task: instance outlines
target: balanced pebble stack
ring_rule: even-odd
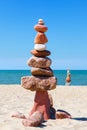
[[[67,74],[65,83],[68,87],[71,83],[71,77],[70,70],[67,70]]]
[[[52,61],[48,56],[50,56],[51,52],[46,48],[46,44],[48,41],[47,36],[46,38],[45,32],[49,29],[44,25],[44,21],[41,19],[39,19],[38,24],[34,26],[34,28],[37,32],[37,34],[34,40],[34,48],[35,49],[31,50],[31,54],[34,55],[30,58],[29,59],[27,63],[29,67],[30,66],[32,67],[31,70],[32,76],[26,76],[22,77],[21,82],[21,86],[32,91],[36,91],[35,97],[34,100],[34,105],[31,111],[30,110],[30,115],[28,116],[31,116],[34,112],[39,111],[43,114],[44,120],[50,119],[50,102],[48,92],[48,90],[51,90],[56,88],[57,80],[53,73],[52,69],[50,68]]]

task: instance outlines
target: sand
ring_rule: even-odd
[[[37,127],[25,127],[22,125],[22,121],[23,119],[16,118],[12,118],[11,115],[12,113],[16,111],[24,113],[27,116],[33,105],[33,103],[35,92],[32,92],[28,90],[26,90],[19,85],[0,85],[0,130],[38,130],[44,129],[45,130],[87,130],[87,86],[57,86],[57,88],[48,92],[52,94],[54,105],[54,107],[57,111],[57,109],[61,109],[66,111],[70,113],[72,115],[73,119],[58,119],[54,120],[50,119],[42,124],[41,126]]]

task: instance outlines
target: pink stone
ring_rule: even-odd
[[[26,77],[22,77],[21,82],[21,86],[25,88],[26,89],[28,89],[32,91],[36,91],[36,90],[40,91],[51,90],[56,88],[56,85],[57,81],[56,77],[52,76],[54,77],[43,77],[37,76],[39,77],[35,76],[24,76]]]
[[[35,111],[39,111],[43,114],[44,120],[46,120],[50,118],[50,102],[49,97],[47,91],[36,91],[36,93],[34,101],[34,105],[30,113],[30,117]]]

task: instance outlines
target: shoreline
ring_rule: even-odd
[[[8,71],[4,70],[1,70],[0,73],[0,82],[1,86],[3,84],[7,85],[8,84],[15,84],[13,85],[17,84],[21,84],[21,78],[24,76],[31,76],[31,74],[30,70],[6,70]],[[70,70],[71,76],[71,86],[82,86],[80,85],[84,86],[87,86],[87,70]],[[65,80],[66,78],[67,70],[54,70],[54,75],[57,79],[57,85],[64,85],[66,84]]]
[[[54,120],[50,119],[48,121],[43,123],[44,130],[49,130],[47,129],[54,130],[52,129],[67,130],[69,129],[72,130],[76,129],[81,130],[86,130],[87,128],[87,109],[86,111],[87,106],[86,101],[87,103],[87,86],[66,86],[57,85],[56,89],[47,92],[51,93],[53,100],[53,106],[56,110],[59,109],[64,110],[70,113],[71,114],[73,119],[58,119]],[[21,112],[27,116],[33,105],[33,103],[35,94],[36,93],[29,90],[22,88],[20,84],[12,85],[0,85],[0,107],[1,105],[0,112],[0,130],[15,130],[19,129],[24,130],[34,130],[38,128],[36,127],[24,127],[21,122],[22,122],[22,119],[12,118],[11,115],[12,112],[17,111]],[[43,127],[38,127],[39,130],[43,129],[41,128]]]
[[[56,85],[56,87],[87,87],[87,85]],[[21,86],[21,84],[0,84],[0,87],[5,86]]]

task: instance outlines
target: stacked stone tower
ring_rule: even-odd
[[[64,84],[69,85],[71,84],[71,77],[70,70],[67,70],[66,82],[65,80],[66,83]]]
[[[48,90],[51,90],[56,88],[57,79],[56,78],[53,73],[52,69],[50,67],[52,62],[50,58],[47,57],[52,53],[50,51],[46,50],[46,44],[48,41],[47,37],[46,37],[45,33],[48,29],[44,24],[43,20],[41,19],[39,19],[38,24],[34,26],[34,28],[37,32],[37,34],[34,40],[34,48],[35,49],[31,50],[31,54],[34,55],[30,58],[29,59],[27,63],[29,64],[27,65],[32,67],[31,70],[32,76],[28,76],[22,77],[21,82],[21,86],[32,91],[36,91],[35,97],[34,100],[34,105],[31,111],[30,112],[30,117],[34,112],[39,111],[43,114],[44,120],[46,120],[50,118],[50,102],[48,94]]]

